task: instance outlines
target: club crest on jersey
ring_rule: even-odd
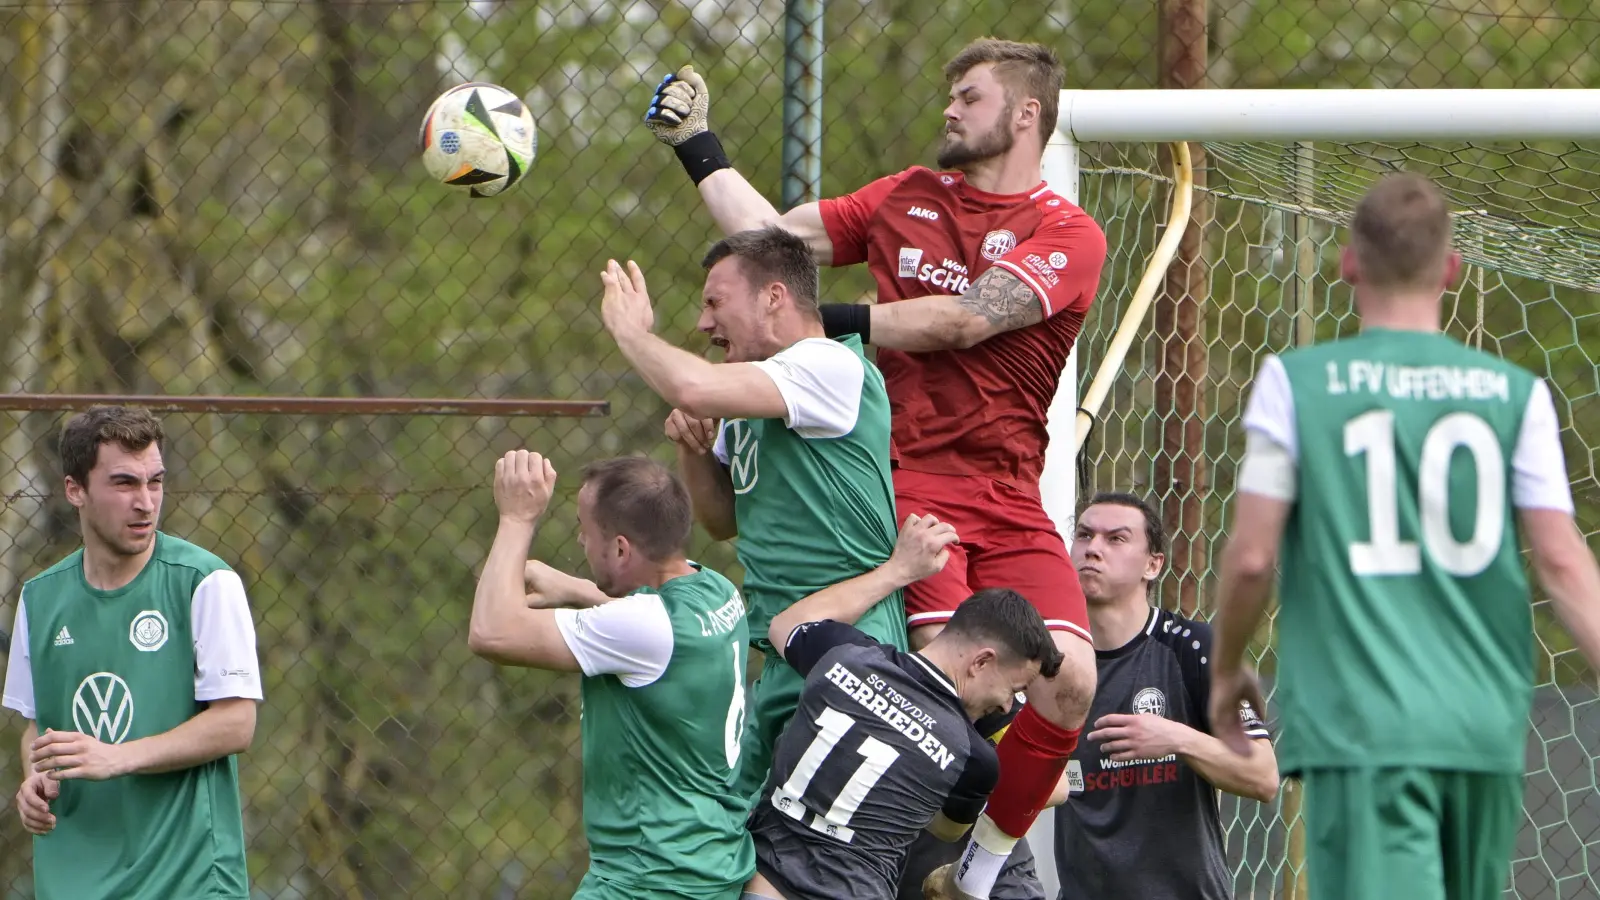
[[[80,683],[74,694],[72,709],[73,725],[80,733],[90,735],[103,743],[120,744],[126,739],[130,730],[134,712],[134,705],[131,690],[125,681],[114,673],[100,672],[89,676]]]
[[[1152,715],[1166,717],[1167,703],[1164,693],[1156,688],[1150,687],[1141,690],[1135,694],[1132,704],[1133,712],[1137,714]]]
[[[999,229],[989,232],[985,237],[981,249],[981,253],[984,258],[995,261],[1000,259],[1016,247],[1017,239],[1013,232],[1003,229]]]
[[[725,445],[729,458],[729,472],[734,494],[746,494],[756,486],[758,479],[757,459],[759,443],[749,422],[744,419],[729,420],[725,427]]]
[[[161,612],[156,610],[143,610],[135,617],[130,626],[130,641],[139,651],[152,652],[158,650],[166,643],[168,636],[168,624]]]

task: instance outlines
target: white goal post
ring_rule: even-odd
[[[1113,143],[1246,142],[1351,144],[1368,142],[1575,141],[1600,143],[1600,90],[1285,89],[1281,90],[1067,90],[1060,93],[1058,125],[1044,153],[1043,177],[1053,190],[1080,205],[1082,145]],[[1044,505],[1065,539],[1070,542],[1077,498],[1076,458],[1080,360],[1076,349],[1069,359],[1048,418],[1050,445],[1041,482]],[[1057,894],[1050,816],[1047,812],[1029,836],[1049,898]],[[1124,378],[1122,357],[1114,345],[1100,359],[1084,360],[1104,377]],[[1172,258],[1159,245],[1145,263],[1147,280],[1157,284]],[[1100,298],[1084,330],[1087,335],[1099,310],[1114,310],[1103,275]],[[1146,309],[1133,303],[1125,318],[1142,320]],[[1178,221],[1176,198],[1173,205],[1170,221]],[[1084,402],[1099,403],[1088,390]],[[1160,221],[1140,226],[1155,231]],[[1146,326],[1135,322],[1130,326],[1142,332]]]
[[[1376,141],[1565,140],[1600,141],[1600,90],[1432,89],[1326,89],[1204,90],[1065,90],[1060,93],[1058,125],[1044,153],[1043,178],[1053,190],[1079,204],[1079,145],[1090,142],[1268,141]],[[1079,399],[1077,351],[1069,359],[1049,415],[1050,446],[1041,483],[1045,507],[1068,538],[1076,502],[1074,421]]]

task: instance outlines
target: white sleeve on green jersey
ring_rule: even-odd
[[[1246,429],[1260,432],[1286,450],[1297,462],[1298,454],[1296,411],[1286,371],[1278,355],[1267,355],[1255,375],[1243,420]]]
[[[578,662],[582,673],[590,677],[606,674],[617,675],[625,686],[635,688],[647,686],[661,677],[671,659],[674,643],[672,625],[660,595],[652,593],[638,593],[593,607],[578,610],[566,608],[555,610],[555,622],[567,646]]]
[[[1244,417],[1246,429],[1246,451],[1237,476],[1239,490],[1285,501],[1297,499],[1298,479],[1297,463],[1298,449],[1294,404],[1285,369],[1277,355],[1269,355],[1264,360],[1255,378]]]
[[[865,375],[864,361],[852,349],[836,341],[825,338],[810,338],[798,342],[767,360],[752,363],[772,378],[784,400],[787,410],[785,424],[803,438],[836,438],[850,433],[855,427],[858,417]]]
[[[191,598],[191,622],[196,663],[195,682],[195,699],[200,702],[234,698],[262,700],[263,696],[256,644],[256,635],[242,580],[238,574],[226,569],[219,569],[207,576],[196,588]]]
[[[0,704],[17,712],[27,719],[32,720],[37,719],[29,649],[29,634],[24,605],[19,598],[9,652],[3,695],[0,699]]]
[[[1552,397],[1545,380],[1537,378],[1528,400],[1512,461],[1513,475],[1512,495],[1514,506],[1519,509],[1550,509],[1573,513],[1575,509],[1559,434],[1560,428]]]

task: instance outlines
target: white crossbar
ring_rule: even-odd
[[[1321,89],[1233,90],[1062,90],[1056,140],[1074,141],[1140,141],[1145,142],[1259,140],[1275,141],[1524,140],[1600,140],[1600,89]]]

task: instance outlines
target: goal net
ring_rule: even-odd
[[[1196,181],[1192,207],[1199,234],[1180,254],[1118,373],[1083,456],[1087,491],[1133,489],[1161,503],[1174,544],[1162,602],[1210,617],[1217,559],[1244,441],[1241,415],[1252,377],[1264,355],[1353,333],[1357,329],[1348,289],[1339,279],[1339,252],[1354,205],[1374,179],[1393,170],[1415,171],[1437,179],[1452,203],[1464,270],[1444,302],[1447,332],[1547,377],[1555,397],[1581,526],[1593,548],[1600,524],[1595,458],[1600,430],[1600,143],[1511,139],[1488,141],[1204,141],[1192,143]],[[1541,599],[1538,610],[1537,692],[1530,733],[1523,825],[1509,876],[1516,898],[1595,897],[1600,859],[1600,709],[1589,673]],[[1097,307],[1078,345],[1080,386],[1094,374],[1163,231],[1172,201],[1173,169],[1164,144],[1079,142],[1077,152],[1079,201],[1106,229],[1110,254]],[[1298,786],[1286,780],[1276,803],[1223,801],[1229,858],[1240,898],[1306,897]],[[1275,670],[1274,636],[1270,625],[1252,648],[1266,680]]]

